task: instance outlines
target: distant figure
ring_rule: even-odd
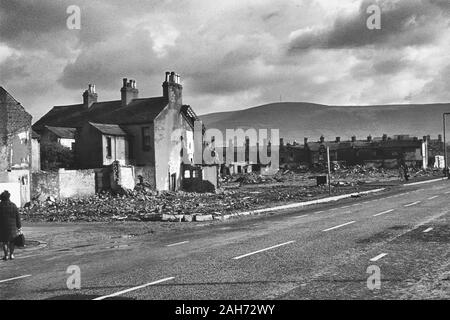
[[[14,260],[14,248],[15,250],[14,241],[15,239],[21,231],[21,221],[17,206],[10,201],[10,193],[7,190],[0,194],[0,243],[2,243],[4,254],[3,260]]]
[[[402,180],[409,181],[409,178],[408,167],[406,163],[404,158],[402,157],[400,158],[399,159],[399,169],[400,179]]]

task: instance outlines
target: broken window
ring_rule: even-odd
[[[150,128],[148,127],[143,127],[142,130],[142,134],[143,150],[146,151],[150,151],[151,147],[151,141]]]

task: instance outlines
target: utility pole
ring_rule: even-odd
[[[327,147],[327,159],[328,175],[328,187],[329,195],[331,195],[331,175],[330,158],[330,149],[328,145]]]
[[[447,152],[446,143],[446,115],[449,115],[450,113],[444,113],[443,116],[443,139],[444,157],[444,172],[447,177],[449,177],[448,166],[447,162],[448,162]]]

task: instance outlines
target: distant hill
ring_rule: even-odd
[[[332,106],[308,103],[285,102],[287,103],[274,103],[237,111],[207,114],[200,116],[207,128],[216,128],[220,130],[240,128],[278,128],[280,132],[280,137],[284,137],[286,141],[296,140],[303,144],[303,138],[308,137],[310,141],[317,141],[322,134],[328,141],[340,136],[342,140],[348,140],[351,136],[356,135],[357,139],[365,139],[369,134],[373,137],[379,137],[385,134],[389,135],[406,134],[421,137],[425,135],[430,135],[435,138],[442,132],[442,114],[450,111],[450,103],[443,104],[391,105],[361,106]],[[450,119],[448,128],[450,129]]]

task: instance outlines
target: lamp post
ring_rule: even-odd
[[[443,113],[443,139],[444,157],[444,171],[446,176],[449,177],[450,177],[449,175],[447,161],[447,157],[446,138],[446,116],[449,115],[450,115],[450,113]]]

